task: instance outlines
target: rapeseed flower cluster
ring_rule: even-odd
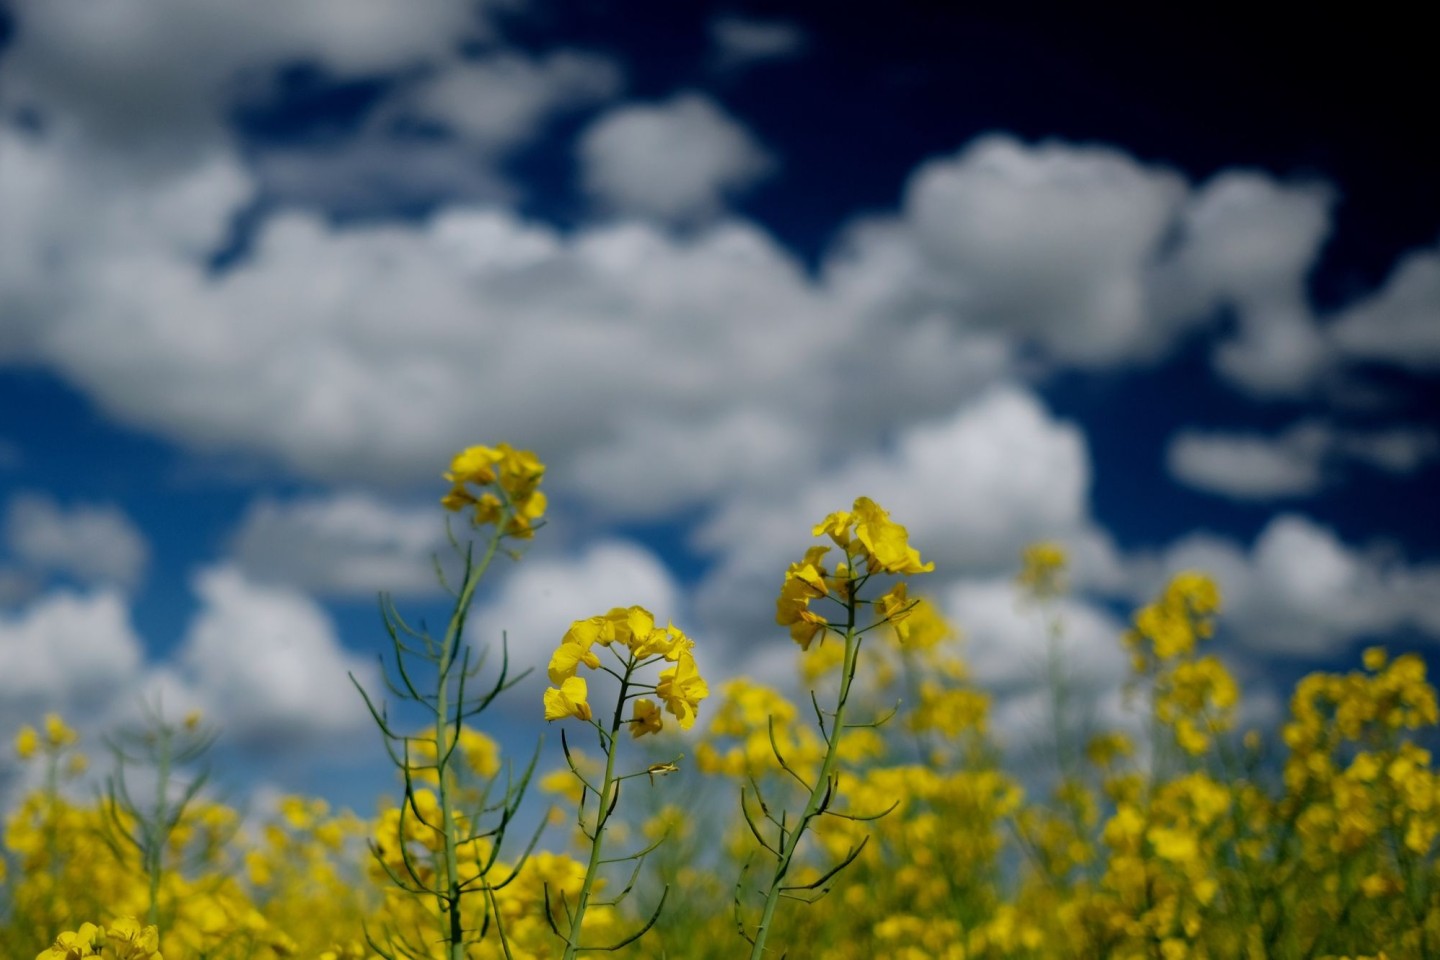
[[[570,717],[591,721],[587,680],[577,675],[578,668],[601,669],[601,661],[594,649],[597,645],[614,653],[628,679],[639,668],[662,660],[672,665],[660,671],[658,682],[648,689],[664,704],[664,710],[676,719],[682,729],[689,729],[695,722],[700,701],[708,695],[708,685],[700,675],[692,652],[695,643],[672,624],[659,628],[652,613],[640,606],[614,608],[605,614],[575,621],[565,634],[546,668],[553,687],[544,693],[545,719],[549,721]],[[632,717],[627,721],[635,738],[663,728],[662,713],[652,699],[635,698]]]
[[[538,489],[545,467],[531,451],[514,450],[509,444],[502,443],[495,447],[472,446],[455,455],[449,470],[442,475],[453,487],[440,501],[446,509],[457,512],[470,507],[472,524],[476,527],[498,523],[505,514],[504,534],[519,539],[532,539],[537,522],[543,517],[547,504],[546,495]]]
[[[776,956],[940,958],[1391,958],[1440,956],[1440,776],[1433,753],[1440,709],[1422,657],[1368,648],[1353,671],[1313,673],[1297,682],[1277,738],[1241,728],[1241,687],[1208,642],[1223,627],[1222,598],[1212,579],[1192,571],[1174,576],[1117,640],[1130,655],[1130,722],[1118,729],[1079,721],[1080,710],[1053,709],[1054,771],[1017,778],[993,732],[990,698],[966,667],[962,634],[906,580],[931,568],[885,511],[865,497],[812,528],[824,539],[785,570],[776,604],[778,642],[795,651],[799,696],[786,677],[728,678],[711,705],[689,636],[636,605],[575,621],[556,646],[530,709],[560,726],[565,765],[536,773],[538,752],[515,763],[492,737],[484,709],[518,682],[502,652],[483,685],[460,627],[477,584],[502,542],[530,539],[545,513],[539,460],[504,444],[461,451],[447,473],[446,508],[470,512],[481,551],[462,547],[466,572],[444,637],[412,632],[386,607],[398,656],[420,656],[429,673],[407,669],[395,684],[430,709],[423,726],[397,729],[385,708],[370,701],[403,790],[365,817],[295,794],[248,818],[199,787],[188,765],[168,763],[209,740],[198,715],[142,733],[155,756],[121,761],[108,793],[78,789],[88,764],[80,733],[55,714],[16,733],[12,760],[33,767],[36,787],[8,812],[0,845],[0,957],[135,960],[392,960],[546,960],[600,949],[653,960]],[[1038,606],[1063,679],[1064,549],[1053,542],[1026,551],[1016,583],[1026,603]],[[573,818],[574,832],[511,838],[532,772]],[[140,769],[173,778],[161,817],[117,788]],[[596,740],[583,752],[570,742],[576,729]]]

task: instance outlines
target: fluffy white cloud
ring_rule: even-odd
[[[1392,363],[1419,371],[1434,370],[1440,363],[1440,248],[1410,252],[1397,265],[1381,290],[1344,311],[1326,331],[1340,350],[1355,358]]]
[[[425,224],[336,229],[309,215],[289,214],[268,220],[248,258],[219,277],[208,275],[180,240],[219,232],[221,190],[176,180],[177,197],[159,190],[134,202],[143,213],[126,241],[108,233],[131,201],[96,198],[93,232],[80,229],[80,198],[48,173],[43,145],[28,144],[36,189],[12,197],[45,234],[47,204],[76,215],[67,240],[73,256],[46,269],[41,251],[14,235],[17,247],[35,252],[34,272],[19,264],[8,292],[33,320],[11,349],[83,386],[113,417],[163,432],[195,448],[259,453],[315,478],[342,483],[407,483],[429,477],[453,450],[499,432],[533,446],[555,466],[556,481],[622,512],[658,513],[711,494],[739,477],[774,484],[804,474],[829,442],[886,430],[898,416],[933,413],[992,378],[1008,361],[1004,350],[933,325],[888,332],[839,308],[770,237],[747,225],[724,222],[685,240],[633,223],[564,236],[499,212],[448,212]],[[687,452],[724,451],[726,461],[701,478],[677,463],[657,470],[654,435],[688,440]],[[803,357],[826,377],[799,377],[796,358]],[[189,208],[198,215],[181,225],[174,220]]]
[[[223,151],[210,152],[161,179],[141,173],[126,156],[95,151],[61,132],[32,134],[0,124],[0,153],[5,159],[4,176],[0,176],[0,247],[8,252],[0,261],[0,310],[8,320],[0,329],[0,360],[15,357],[52,364],[62,375],[83,373],[68,366],[65,339],[86,340],[89,324],[112,329],[117,340],[147,337],[169,322],[185,328],[175,317],[142,315],[156,304],[138,301],[166,297],[163,289],[141,297],[141,275],[160,273],[203,287],[204,259],[220,244],[233,214],[252,194],[253,184],[235,156]],[[134,362],[122,378],[141,385],[157,373],[141,351],[126,352],[124,358]],[[201,330],[183,336],[177,348],[212,357],[217,344]],[[100,295],[116,298],[107,304],[94,301]]]
[[[940,594],[941,607],[962,632],[965,644],[966,658],[979,685],[1000,695],[1047,689],[1048,633],[1044,616],[1034,606],[1026,603],[1010,578],[982,578],[957,581]],[[1102,610],[1081,601],[1068,598],[1057,604],[1053,612],[1064,624],[1059,644],[1060,660],[1065,666],[1065,678],[1073,690],[1084,689],[1087,695],[1123,682],[1128,670],[1120,639],[1124,626]]]
[[[696,605],[705,623],[738,649],[758,637],[777,636],[771,603],[786,568],[813,542],[810,529],[831,511],[848,509],[858,495],[870,496],[909,530],[911,542],[938,571],[915,579],[914,593],[942,592],[953,577],[1009,575],[1018,565],[1021,548],[1038,539],[1062,540],[1073,555],[1076,584],[1104,589],[1119,585],[1124,576],[1109,540],[1094,528],[1088,513],[1090,463],[1083,437],[1074,426],[1055,420],[1031,394],[1014,388],[995,389],[960,407],[947,419],[912,427],[901,434],[888,454],[864,454],[784,494],[737,496],[697,534],[697,545],[715,553],[719,562],[696,589]]]
[[[45,595],[14,616],[0,615],[0,702],[34,708],[42,702],[47,709],[64,708],[84,701],[93,708],[130,692],[130,685],[141,664],[143,646],[130,624],[128,607],[118,591],[104,590],[86,596],[64,591]]]
[[[268,200],[282,206],[319,209],[331,214],[381,216],[422,206],[512,204],[523,192],[502,167],[510,152],[532,140],[552,119],[613,97],[623,85],[619,68],[603,56],[562,49],[534,57],[503,50],[474,59],[448,59],[418,78],[396,80],[354,131],[291,144],[250,143],[250,162]]]
[[[347,674],[352,673],[372,694],[378,692],[379,677],[373,663],[346,652],[324,610],[303,594],[291,589],[250,583],[236,568],[219,567],[202,572],[194,582],[202,607],[187,630],[176,658],[182,674],[211,719],[242,743],[300,743],[308,739],[357,732],[372,722]]]
[[[448,54],[460,42],[490,35],[485,8],[467,0],[441,0],[418,7],[400,0],[323,0],[297,5],[281,0],[258,0],[242,4],[194,3],[183,0],[119,0],[99,6],[78,0],[23,0],[16,6],[16,37],[0,65],[0,89],[4,104],[40,110],[48,123],[74,125],[106,148],[142,151],[152,163],[186,162],[186,155],[199,144],[223,138],[224,109],[238,95],[269,84],[271,71],[282,65],[310,62],[340,77],[387,72]]]
[[[16,560],[33,570],[66,574],[88,582],[109,583],[132,589],[143,579],[149,558],[149,546],[143,535],[125,513],[115,506],[81,504],[66,510],[48,496],[41,494],[17,494],[9,502],[4,529],[6,545]]]
[[[1239,387],[1258,395],[1293,395],[1308,389],[1328,361],[1326,346],[1309,307],[1304,283],[1331,228],[1332,190],[1321,184],[1284,184],[1257,172],[1229,171],[1216,176],[1191,197],[1179,221],[1179,244],[1172,258],[1157,270],[1157,305],[1162,313],[1180,317],[1204,316],[1224,307],[1232,310],[1239,323],[1237,335],[1219,345],[1214,358],[1217,371]]]
[[[1248,552],[1234,542],[1205,534],[1190,535],[1165,550],[1148,576],[1142,576],[1146,594],[1158,589],[1162,577],[1186,568],[1209,572],[1219,584],[1224,602],[1222,630],[1253,652],[1321,657],[1334,654],[1357,637],[1384,633],[1409,624],[1440,636],[1440,607],[1434,587],[1440,583],[1440,570],[1427,566],[1406,567],[1382,556],[1345,545],[1332,531],[1296,514],[1283,514],[1266,525]]]
[[[1440,431],[1402,426],[1366,433],[1356,432],[1340,436],[1337,440],[1338,447],[1346,456],[1363,461],[1378,469],[1394,474],[1412,473],[1430,460],[1440,456]]]
[[[713,18],[709,24],[709,32],[714,48],[712,58],[716,68],[722,70],[733,70],[763,62],[794,57],[803,52],[807,44],[807,38],[803,30],[794,24],[782,21],[750,19],[733,15],[726,15]]]
[[[561,49],[533,59],[505,51],[479,60],[455,61],[420,84],[409,96],[409,107],[422,117],[438,120],[469,139],[494,147],[506,146],[532,135],[541,121],[554,113],[610,98],[619,92],[623,83],[620,70],[613,62],[597,55]]]
[[[947,419],[913,426],[899,437],[892,454],[865,454],[781,499],[737,501],[701,531],[700,543],[710,549],[724,548],[732,559],[762,552],[770,562],[804,548],[811,527],[832,510],[847,509],[857,496],[871,496],[911,530],[912,543],[948,570],[991,571],[1013,567],[1024,544],[1074,533],[1086,525],[1091,467],[1082,433],[1072,425],[1056,421],[1030,392],[999,387],[960,407]]]
[[[1147,314],[1147,271],[1186,194],[1186,183],[1171,170],[1144,167],[1118,150],[1051,143],[1030,147],[1006,136],[981,137],[955,156],[925,163],[909,177],[900,218],[857,223],[828,267],[837,288],[879,310],[919,316],[938,313],[967,328],[991,330],[1039,344],[1054,358],[1090,367],[1150,356],[1169,344],[1172,333]]]
[[[1339,429],[1319,421],[1303,421],[1274,436],[1247,433],[1185,429],[1173,436],[1167,448],[1167,466],[1173,477],[1197,489],[1247,501],[1310,495],[1319,491],[1334,475],[1343,462],[1354,459],[1394,474],[1410,473],[1440,453],[1440,435],[1429,429],[1401,427],[1371,432]]]
[[[1320,424],[1304,424],[1292,429],[1277,437],[1186,429],[1172,437],[1166,452],[1167,467],[1173,477],[1194,488],[1235,498],[1259,500],[1290,496],[1302,496],[1317,492],[1323,484],[1322,458],[1330,437]]]
[[[258,584],[281,584],[318,594],[372,596],[381,591],[399,595],[424,595],[440,591],[432,557],[448,557],[450,549],[445,536],[444,516],[435,504],[410,508],[394,507],[369,494],[351,492],[284,502],[265,498],[250,505],[233,540],[232,557],[247,579]]]
[[[658,105],[624,105],[605,113],[583,133],[578,147],[585,187],[603,207],[615,212],[667,220],[687,221],[709,216],[721,210],[727,197],[742,192],[773,171],[776,162],[745,128],[706,96],[686,92]]]

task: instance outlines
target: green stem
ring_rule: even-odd
[[[438,667],[435,712],[435,737],[439,802],[444,848],[444,868],[443,887],[436,893],[440,914],[441,935],[448,946],[449,960],[465,960],[465,950],[457,846],[452,811],[452,801],[445,776],[451,721],[449,714],[450,673],[454,665],[465,618],[475,591],[499,548],[511,512],[507,510],[502,513],[480,562],[470,568],[457,600],[444,637]]]
[[[583,919],[600,865],[604,831],[612,806],[612,790],[617,788],[614,771],[618,740],[630,678],[635,666],[634,658],[630,657],[621,684],[607,742],[605,775],[597,801],[596,821],[591,836],[591,846],[586,872],[566,940],[565,960],[573,960],[578,950]]]
[[[838,745],[843,731],[846,705],[857,662],[860,638],[855,629],[855,603],[853,599],[846,599],[848,619],[846,626],[844,663],[841,676],[841,683],[825,757],[807,803],[795,827],[788,835],[782,834],[780,855],[768,890],[762,915],[757,928],[750,960],[760,960],[782,889],[782,883],[788,871],[797,848],[810,822],[819,814],[821,805],[830,791],[829,784],[838,756]]]
[[[158,756],[157,797],[145,852],[146,868],[149,884],[149,903],[146,923],[159,925],[158,903],[163,850],[167,837],[167,831],[163,828],[167,820],[167,791],[171,757],[169,730],[162,724],[159,734],[161,741]]]

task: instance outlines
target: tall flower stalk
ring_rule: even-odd
[[[452,545],[464,560],[460,585],[450,588],[455,600],[447,627],[441,639],[409,626],[388,599],[382,597],[382,617],[394,649],[393,678],[387,670],[386,686],[398,698],[420,705],[430,718],[430,729],[417,737],[397,732],[384,705],[379,706],[351,675],[382,733],[388,754],[403,775],[405,798],[383,840],[372,843],[372,855],[393,883],[413,895],[435,899],[439,939],[449,960],[464,960],[468,945],[484,938],[493,924],[505,956],[511,953],[495,894],[516,878],[538,837],[538,829],[519,860],[501,877],[494,876],[502,843],[529,784],[539,749],[518,779],[508,775],[499,800],[468,815],[461,808],[456,768],[463,756],[465,741],[474,735],[465,722],[485,711],[500,694],[522,680],[529,670],[511,677],[505,644],[497,677],[480,696],[467,694],[467,686],[484,668],[484,654],[471,664],[471,648],[463,644],[464,628],[477,588],[506,539],[529,540],[545,511],[545,495],[537,489],[545,469],[532,453],[501,444],[495,448],[476,446],[457,453],[444,477],[452,486],[441,502],[448,511],[468,512],[472,529],[490,528],[477,559],[473,543],[463,546],[452,536]],[[432,956],[428,948],[394,933],[385,946],[366,933],[370,947],[385,958]],[[482,898],[480,928],[467,927],[464,905],[476,893]],[[471,823],[489,815],[494,825],[486,828]],[[433,671],[433,682],[424,685],[421,671]],[[434,784],[434,793],[416,782]]]
[[[632,606],[574,622],[552,657],[548,670],[553,687],[546,691],[544,701],[546,721],[574,718],[593,726],[605,759],[604,775],[598,787],[577,764],[562,730],[562,742],[571,771],[583,786],[576,818],[589,847],[586,869],[575,904],[562,904],[567,912],[567,929],[562,933],[548,908],[552,929],[565,940],[564,960],[571,960],[580,950],[617,950],[637,940],[655,924],[664,905],[664,894],[647,922],[639,930],[608,946],[582,945],[583,923],[604,864],[634,861],[636,876],[645,856],[662,842],[663,837],[638,852],[607,859],[603,855],[605,832],[617,808],[623,781],[674,771],[679,758],[620,775],[615,772],[622,726],[628,725],[634,738],[661,731],[664,725],[662,710],[650,696],[656,697],[684,730],[693,726],[700,701],[708,695],[708,686],[699,673],[692,654],[693,642],[672,624],[658,628],[653,615],[642,607]],[[606,723],[594,718],[586,678],[576,675],[581,666],[611,674],[620,683],[614,709]],[[653,684],[643,679],[646,667],[667,663]],[[616,666],[605,664],[594,649],[597,645],[608,649]],[[635,879],[632,883],[604,905],[615,906],[628,892]],[[593,810],[587,823],[586,810],[593,802]],[[633,702],[628,718],[625,707]]]
[[[817,879],[804,883],[786,882],[803,839],[819,816],[828,815],[854,820],[876,819],[889,811],[865,815],[839,811],[834,807],[839,791],[838,758],[846,729],[876,725],[888,718],[855,724],[847,719],[847,707],[858,667],[863,634],[883,624],[892,624],[903,643],[907,633],[905,619],[913,607],[904,580],[870,601],[861,596],[873,576],[922,573],[933,570],[933,563],[922,563],[918,551],[909,546],[906,528],[889,520],[888,513],[869,498],[857,498],[851,511],[832,513],[813,529],[812,536],[827,535],[846,557],[830,573],[821,561],[832,547],[812,546],[801,561],[789,566],[777,603],[777,623],[789,627],[792,639],[808,652],[814,639],[837,633],[845,646],[834,710],[824,711],[812,690],[817,723],[827,748],[817,774],[809,778],[789,764],[775,743],[772,718],[771,745],[777,761],[808,795],[800,815],[793,821],[782,811],[778,816],[760,794],[759,783],[751,782],[760,816],[769,826],[758,823],[744,788],[741,794],[741,810],[755,839],[774,859],[758,923],[751,934],[745,927],[738,888],[735,905],[739,931],[751,943],[751,960],[762,958],[780,898],[814,900],[828,892],[828,883],[858,857],[867,842],[863,840]],[[833,620],[811,609],[811,603],[824,600],[839,606],[842,615]],[[861,627],[861,606],[872,605],[873,622]]]
[[[185,786],[177,799],[172,796],[176,771],[202,757],[215,742],[217,732],[200,728],[201,714],[192,710],[178,726],[166,721],[157,706],[144,729],[124,731],[107,742],[114,756],[115,773],[107,778],[103,807],[109,828],[102,836],[122,861],[126,858],[120,840],[138,852],[148,888],[146,924],[160,924],[159,902],[165,852],[188,807],[209,779],[209,770],[203,771]],[[125,772],[133,764],[153,768],[155,779],[155,799],[146,807],[132,798]]]

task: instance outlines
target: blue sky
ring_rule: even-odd
[[[865,493],[887,506],[939,568],[926,586],[965,630],[976,677],[995,692],[998,730],[1017,746],[1033,727],[1041,633],[1017,612],[1008,579],[1025,542],[1061,539],[1076,560],[1068,639],[1078,680],[1117,721],[1122,616],[1176,570],[1199,565],[1219,577],[1229,608],[1216,646],[1244,681],[1253,723],[1272,723],[1299,671],[1353,666],[1366,642],[1431,653],[1440,629],[1440,377],[1440,197],[1417,38],[1369,27],[1231,21],[1091,20],[1074,13],[980,16],[916,2],[886,10],[656,3],[600,5],[342,0],[201,7],[181,0],[0,2],[0,737],[54,708],[95,732],[134,717],[139,696],[205,710],[224,731],[222,754],[236,792],[303,790],[364,807],[387,783],[375,734],[344,674],[370,671],[382,646],[376,592],[437,623],[445,614],[428,558],[444,545],[439,473],[459,447],[502,440],[533,448],[550,466],[551,520],[522,563],[498,576],[476,611],[476,639],[507,633],[520,663],[542,665],[570,619],[643,602],[696,636],[711,677],[785,669],[793,651],[770,617],[780,575],[822,515]],[[541,728],[538,683],[516,692],[498,724],[520,745]],[[1339,67],[1379,44],[1388,54],[1361,76]]]

